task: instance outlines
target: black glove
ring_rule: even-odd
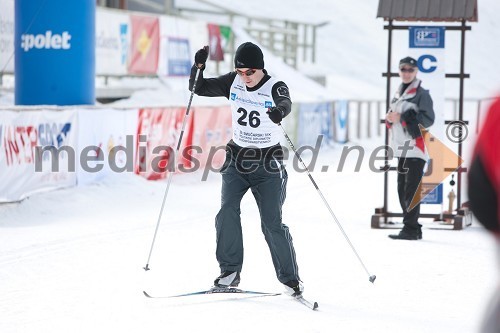
[[[407,130],[410,135],[413,139],[415,139],[421,136],[420,127],[419,129],[418,123],[414,123],[410,124],[407,124]]]
[[[281,122],[284,116],[284,111],[279,107],[272,107],[268,109],[267,113],[269,117],[273,122],[277,124]]]
[[[417,119],[417,115],[415,110],[414,109],[410,109],[401,114],[401,121],[404,121],[406,124],[406,128],[411,137],[415,139],[421,136],[420,128],[418,127],[419,123]]]
[[[196,66],[200,68],[204,67],[209,55],[209,45],[205,46],[196,52],[195,57],[195,62]]]

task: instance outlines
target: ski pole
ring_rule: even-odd
[[[149,253],[146,265],[142,268],[146,271],[150,270],[149,265],[155,241],[160,223],[164,208],[169,189],[171,182],[173,172],[169,172],[167,176],[167,184],[158,218],[154,234]],[[196,86],[200,71],[200,68],[197,69],[193,86],[190,96],[185,115],[184,116],[183,122],[177,145],[174,155],[173,160],[175,164],[177,154],[180,148],[187,121],[187,119],[189,116],[190,109],[194,94]]]
[[[350,246],[353,251],[367,274],[368,274],[370,283],[374,283],[375,279],[376,279],[376,275],[371,275],[357,252],[354,247],[334,213],[315,181],[309,171],[309,170],[301,158],[294,146],[291,140],[284,129],[280,122],[279,124],[280,128],[281,128],[286,139],[288,143],[294,152],[296,156],[302,164],[307,173],[309,178],[313,184],[329,211],[334,220],[342,233],[347,242]]]

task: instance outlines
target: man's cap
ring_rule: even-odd
[[[234,62],[236,68],[264,69],[264,63],[263,54],[260,48],[256,45],[250,42],[245,42],[238,47],[235,53]]]
[[[413,67],[417,67],[417,61],[413,58],[408,56],[400,60],[399,64],[400,68],[402,65],[408,65]]]

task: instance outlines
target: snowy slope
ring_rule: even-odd
[[[148,182],[133,175],[123,175],[92,186],[74,188],[34,196],[17,205],[0,205],[0,295],[0,332],[202,332],[257,332],[476,332],[489,295],[496,280],[496,272],[493,240],[477,224],[462,231],[439,230],[440,226],[427,221],[423,241],[415,242],[392,241],[386,237],[391,231],[370,229],[369,222],[373,209],[381,205],[382,177],[369,172],[367,160],[363,162],[361,172],[354,172],[354,159],[349,159],[343,172],[337,172],[339,153],[337,149],[322,151],[317,165],[330,165],[328,173],[314,172],[313,175],[368,269],[378,277],[373,285],[343,238],[306,175],[294,172],[290,160],[287,167],[290,175],[284,219],[294,237],[301,277],[305,284],[307,297],[320,302],[319,312],[313,312],[284,296],[238,300],[231,296],[200,296],[183,299],[147,299],[142,294],[142,289],[158,295],[168,295],[208,288],[219,272],[215,258],[214,218],[219,206],[220,176],[212,173],[208,181],[201,182],[201,173],[174,176],[148,273],[142,269],[146,262],[166,182]],[[260,231],[258,212],[252,197],[249,193],[242,202],[245,256],[241,288],[280,292],[283,288],[275,278],[270,256]]]

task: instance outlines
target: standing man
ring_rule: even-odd
[[[283,152],[280,143],[280,129],[278,125],[291,111],[291,101],[288,89],[285,83],[270,76],[264,68],[264,60],[262,51],[257,45],[247,42],[239,46],[234,57],[235,71],[215,78],[203,78],[203,72],[208,56],[208,45],[197,51],[189,82],[189,89],[192,90],[197,70],[200,70],[195,92],[197,95],[210,97],[223,96],[229,100],[232,114],[232,138],[226,146],[226,160],[220,171],[222,176],[221,207],[215,219],[217,248],[215,253],[222,273],[214,281],[215,287],[235,287],[239,285],[243,261],[243,241],[240,214],[240,203],[247,190],[251,189],[260,212],[262,232],[269,247],[278,280],[285,285],[288,293],[298,295],[302,293],[303,288],[299,278],[295,252],[291,236],[288,227],[282,223],[282,207],[286,195],[287,173],[283,164]]]
[[[434,123],[435,115],[433,109],[433,102],[428,91],[421,87],[421,81],[416,77],[418,72],[417,61],[410,57],[404,57],[399,64],[399,75],[402,81],[392,101],[386,117],[386,123],[389,129],[393,151],[398,159],[398,176],[397,180],[399,201],[403,212],[403,220],[404,226],[399,234],[389,235],[390,239],[417,240],[422,239],[422,225],[418,223],[420,211],[420,202],[410,210],[410,205],[414,196],[418,194],[419,184],[422,178],[424,166],[429,158],[419,126],[426,128]]]

